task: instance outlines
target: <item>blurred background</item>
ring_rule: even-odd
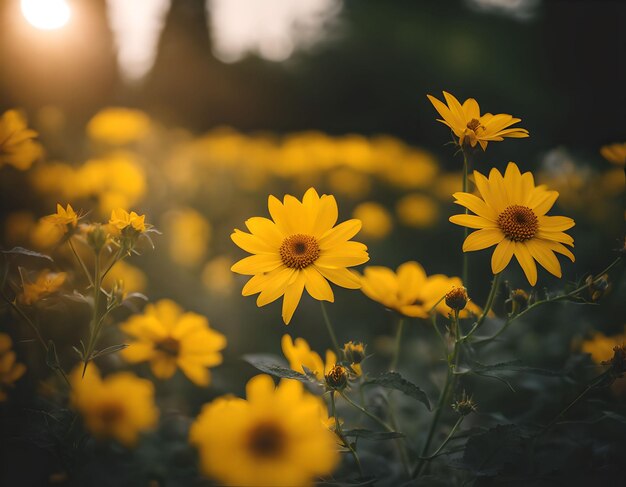
[[[245,352],[279,352],[280,335],[306,336],[319,351],[328,345],[318,304],[305,296],[289,329],[281,324],[279,302],[258,310],[253,299],[239,295],[245,280],[228,270],[244,254],[231,243],[229,233],[251,216],[267,215],[267,194],[301,196],[310,185],[338,197],[341,221],[356,216],[365,222],[360,238],[370,247],[371,264],[395,267],[408,259],[420,261],[429,273],[460,274],[462,230],[446,221],[456,211],[450,194],[461,189],[462,160],[447,143],[451,137],[425,96],[447,90],[462,100],[475,96],[483,111],[514,114],[532,137],[492,144],[475,158],[475,169],[504,168],[510,159],[562,194],[553,213],[575,217],[576,263],[562,261],[565,278],[560,282],[541,270],[539,285],[554,289],[606,266],[611,250],[623,245],[624,169],[601,158],[600,146],[626,139],[626,4],[618,1],[478,0],[423,1],[325,0],[1,0],[0,5],[0,110],[22,108],[46,152],[27,172],[3,167],[0,184],[2,244],[62,252],[54,247],[60,237],[39,221],[61,201],[90,212],[89,218],[106,220],[114,207],[121,206],[141,212],[164,234],[155,240],[156,248],[115,268],[128,286],[147,294],[152,302],[165,296],[208,316],[213,326],[228,335],[227,362],[215,379],[216,391],[238,390],[229,379],[248,372],[237,358]],[[535,359],[558,363],[571,351],[571,339],[598,328],[608,333],[622,331],[624,304],[617,289],[614,306],[590,316],[587,311],[552,309],[552,313],[569,313],[558,331],[540,324],[517,345],[533,356],[538,341],[555,344]],[[364,340],[385,361],[393,318],[358,292],[337,290],[337,303],[330,308],[342,340]],[[481,304],[490,286],[486,275],[491,252],[478,252],[470,255],[470,295]],[[515,262],[505,273],[513,288],[528,286]],[[428,329],[416,323],[408,333],[408,341]]]

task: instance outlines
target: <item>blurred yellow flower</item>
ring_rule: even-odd
[[[464,214],[451,216],[449,220],[453,223],[478,230],[469,234],[462,246],[464,252],[480,250],[496,245],[491,261],[492,273],[497,274],[504,270],[514,254],[530,283],[533,287],[537,280],[536,260],[550,273],[558,277],[562,275],[560,264],[554,253],[562,254],[574,261],[574,255],[563,244],[573,246],[573,238],[563,232],[573,227],[576,223],[571,218],[560,216],[545,216],[558,198],[559,192],[547,190],[545,186],[535,186],[533,176],[530,172],[521,174],[516,164],[510,161],[503,177],[497,169],[493,168],[488,178],[474,170],[475,182],[481,197],[468,193],[458,192],[453,195],[456,199],[455,203],[464,206],[477,215]]]
[[[10,336],[5,333],[0,333],[0,402],[7,400],[7,392],[20,377],[26,372],[26,368],[24,364],[16,362],[16,355],[12,348],[12,341]]]
[[[33,140],[38,134],[33,130],[27,128],[26,120],[22,114],[15,110],[10,110],[3,113],[0,117],[0,167],[5,164],[11,165],[20,170],[28,170],[34,161],[42,156],[43,152],[41,145]]]
[[[132,109],[117,107],[112,107],[101,110],[88,122],[87,129],[88,136],[94,140],[116,145],[122,145],[137,141],[146,137],[149,133],[151,126],[150,118],[142,111]]]
[[[321,410],[325,407],[321,399],[305,391],[302,383],[292,380],[282,380],[276,388],[273,379],[265,374],[251,378],[246,387],[247,400],[230,397],[219,398],[204,406],[196,421],[191,426],[189,440],[198,450],[201,471],[222,485],[239,486],[310,486],[318,477],[332,474],[339,461],[337,438],[322,422]]]
[[[617,165],[623,166],[626,165],[626,142],[622,143],[616,143],[604,146],[600,150],[601,155],[608,161]]]
[[[413,260],[399,266],[396,272],[388,268],[380,266],[370,266],[365,268],[363,276],[361,280],[363,293],[371,299],[380,303],[384,306],[406,316],[412,317],[427,318],[432,308],[444,316],[448,316],[452,311],[443,299],[446,294],[454,288],[463,286],[459,277],[450,277],[440,274],[428,276],[421,265]],[[470,301],[464,310],[460,312],[460,317],[466,317],[471,313],[478,316],[481,309]]]
[[[147,287],[147,278],[142,270],[128,263],[124,260],[118,260],[109,271],[105,277],[102,284],[103,288],[108,290],[112,289],[116,282],[123,282],[124,291],[130,293],[137,292],[141,293],[145,291]]]
[[[226,338],[220,333],[210,328],[208,320],[204,316],[191,312],[184,312],[175,302],[165,299],[152,304],[148,304],[142,314],[132,316],[119,327],[133,339],[128,348],[121,352],[122,357],[129,362],[134,363],[149,361],[154,376],[160,379],[167,379],[173,376],[177,367],[193,382],[200,386],[207,386],[210,381],[209,367],[218,366],[222,361],[221,351],[226,345]]]
[[[315,375],[319,381],[323,381],[326,373],[333,367],[337,360],[335,353],[330,350],[326,350],[326,362],[323,361],[319,354],[311,350],[307,341],[302,338],[297,338],[293,341],[290,335],[286,334],[282,336],[281,345],[283,353],[289,362],[290,368],[301,373],[305,373],[305,367]]]
[[[258,293],[257,306],[263,306],[274,301],[284,295],[282,313],[285,324],[289,323],[299,302],[304,288],[315,299],[333,302],[335,297],[327,279],[340,286],[357,290],[360,286],[358,276],[346,268],[361,264],[369,260],[365,244],[349,240],[361,229],[361,221],[353,219],[346,221],[336,226],[338,210],[335,198],[329,195],[320,195],[311,187],[305,194],[302,202],[290,195],[286,195],[281,203],[275,196],[269,196],[268,207],[273,220],[256,216],[247,220],[246,225],[251,233],[235,230],[231,237],[235,244],[253,255],[245,258],[234,264],[231,269],[235,273],[253,276],[243,288],[242,294],[246,296]]]
[[[359,171],[346,167],[339,167],[328,174],[328,184],[334,193],[354,199],[358,199],[362,198],[368,194],[371,188],[371,181],[369,176]]]
[[[428,152],[413,148],[401,158],[390,161],[390,163],[382,167],[384,177],[392,184],[398,188],[407,189],[412,189],[425,188],[432,184],[436,177],[439,169],[436,159]]]
[[[65,210],[61,205],[57,203],[57,209],[56,213],[44,217],[47,221],[56,225],[62,228],[66,232],[69,226],[75,228],[78,222],[78,216],[70,204],[68,203]]]
[[[392,229],[393,225],[392,218],[388,210],[380,204],[375,202],[365,202],[358,205],[353,212],[353,217],[361,221],[362,225],[361,231],[363,236],[375,239],[380,239],[386,237]]]
[[[433,194],[439,199],[448,202],[451,194],[462,189],[463,185],[462,186],[463,172],[447,172],[438,175],[432,188]]]
[[[77,367],[70,376],[71,385],[70,400],[72,407],[81,414],[86,428],[97,439],[114,439],[127,447],[135,446],[141,432],[151,429],[156,425],[159,413],[154,403],[154,385],[148,380],[139,378],[128,372],[115,373],[102,379],[96,365],[91,363],[82,377],[83,367]]]
[[[192,208],[186,208],[178,210],[172,210],[168,212],[163,216],[164,231],[168,238],[169,254],[173,262],[186,267],[194,267],[204,260],[208,247],[211,235],[211,225],[200,213]]]
[[[202,272],[202,283],[208,292],[224,296],[232,294],[235,284],[235,280],[233,274],[230,270],[234,260],[225,256],[218,256],[207,262]]]
[[[484,151],[490,141],[502,141],[504,137],[519,138],[524,138],[529,136],[528,130],[521,128],[507,128],[522,120],[507,114],[500,114],[494,115],[487,113],[481,116],[479,106],[476,100],[472,98],[467,99],[462,105],[453,95],[444,91],[443,94],[447,105],[430,95],[426,95],[430,101],[443,119],[437,120],[449,127],[459,139],[459,145],[468,144],[474,148],[478,142]]]
[[[607,336],[599,332],[593,334],[592,339],[585,340],[582,344],[581,349],[583,353],[590,354],[593,361],[597,364],[611,360],[614,354],[614,347],[623,345],[626,341],[626,333],[612,336]]]
[[[131,228],[140,233],[146,232],[145,215],[138,215],[135,211],[128,212],[122,208],[118,208],[113,210],[108,224],[113,231],[112,233],[119,233],[127,228]]]
[[[406,226],[416,228],[428,228],[434,226],[437,221],[439,214],[439,208],[436,202],[428,196],[417,193],[412,193],[405,196],[398,201],[395,208],[399,221]]]
[[[39,249],[47,249],[51,248],[61,241],[64,235],[63,229],[59,226],[45,219],[45,217],[40,219],[33,227],[30,233],[30,241],[34,248]]]
[[[66,280],[67,274],[64,272],[51,272],[47,268],[38,274],[34,282],[32,282],[22,273],[22,281],[23,291],[18,298],[19,302],[26,305],[31,305],[40,300],[58,291]]]

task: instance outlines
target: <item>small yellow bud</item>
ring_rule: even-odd
[[[331,369],[325,376],[325,380],[326,384],[329,389],[336,390],[340,391],[346,388],[348,381],[348,373],[347,369],[343,366],[336,364]]]
[[[611,285],[608,274],[604,274],[594,280],[592,276],[590,276],[586,279],[586,283],[588,287],[591,300],[593,301],[597,301],[611,290]]]
[[[345,343],[343,349],[343,353],[347,361],[352,364],[360,364],[364,360],[365,356],[365,346],[361,343],[354,343],[350,341]]]

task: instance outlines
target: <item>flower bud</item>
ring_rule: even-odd
[[[346,388],[348,381],[348,374],[347,370],[343,365],[335,364],[329,372],[325,376],[325,380],[326,384],[329,389],[336,390],[340,391]]]
[[[527,307],[529,303],[529,294],[525,290],[521,289],[515,289],[510,292],[509,301],[512,305],[512,313],[516,314]]]
[[[364,360],[365,356],[365,346],[361,343],[354,343],[350,341],[345,343],[343,349],[343,353],[347,361],[352,364],[360,364]]]
[[[589,291],[590,297],[592,301],[597,301],[611,290],[611,285],[608,274],[604,274],[595,279],[591,276],[587,277],[586,281]]]
[[[447,306],[456,311],[460,311],[464,309],[468,302],[469,298],[465,287],[461,286],[462,287],[455,287],[445,295],[445,302]]]
[[[107,237],[107,233],[100,224],[81,224],[81,231],[85,234],[87,242],[97,254],[103,247],[106,243]]]
[[[477,407],[476,403],[473,401],[472,397],[467,395],[464,390],[460,398],[451,405],[455,412],[462,416],[466,416],[476,411]]]

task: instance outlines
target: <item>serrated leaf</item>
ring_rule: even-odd
[[[31,257],[40,258],[45,259],[51,262],[55,261],[49,256],[45,254],[27,249],[22,247],[15,247],[9,250],[2,250],[2,253],[6,254],[10,254],[25,255]]]
[[[368,429],[353,429],[343,431],[343,435],[347,437],[351,437],[368,439],[375,440],[386,440],[400,438],[404,437],[403,433],[395,432],[383,431],[383,432],[367,430]]]
[[[367,381],[363,385],[375,384],[386,388],[400,391],[409,396],[423,403],[430,412],[431,406],[426,393],[417,386],[404,378],[398,372],[386,372],[375,378]]]
[[[105,349],[99,351],[95,351],[93,355],[92,354],[92,359],[103,356],[115,353],[124,349],[128,347],[130,345],[126,344],[116,344],[118,345],[113,345],[105,348]]]
[[[261,371],[280,378],[294,379],[303,382],[308,383],[312,381],[307,375],[300,373],[288,368],[277,362],[277,361],[273,356],[261,354],[249,354],[242,357],[244,360],[256,368]]]

